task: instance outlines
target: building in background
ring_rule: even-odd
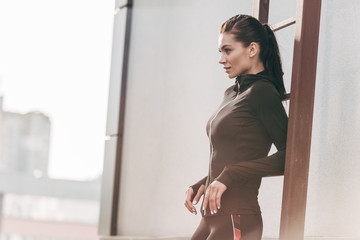
[[[0,171],[5,172],[21,174],[32,176],[36,178],[47,177],[48,173],[49,152],[50,144],[50,135],[51,123],[49,117],[40,112],[29,112],[24,114],[12,112],[3,111],[3,101],[4,97],[0,95]]]
[[[99,207],[99,196],[101,177],[87,181],[75,181],[48,178],[48,172],[51,124],[49,117],[40,112],[31,112],[23,114],[3,110],[3,98],[1,95],[0,100],[0,240],[49,240],[53,239],[64,240],[74,239],[79,240],[97,240],[97,226]]]

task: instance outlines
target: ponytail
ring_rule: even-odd
[[[268,46],[266,50],[261,53],[261,58],[263,62],[265,68],[270,74],[277,82],[276,87],[282,99],[283,97],[284,99],[285,92],[286,94],[285,89],[283,81],[283,75],[281,59],[277,41],[275,36],[272,30],[268,24],[263,24],[263,27],[268,37]]]

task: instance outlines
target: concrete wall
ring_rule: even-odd
[[[224,90],[234,82],[228,79],[218,62],[217,40],[220,25],[231,16],[240,13],[252,14],[251,0],[194,0],[171,1],[167,0],[135,0],[134,5],[131,38],[122,171],[118,229],[119,236],[190,236],[200,222],[200,216],[195,216],[186,211],[183,205],[184,193],[188,186],[207,174],[209,154],[209,146],[204,125],[220,103]],[[318,74],[316,93],[306,228],[306,236],[338,236],[349,237],[360,236],[360,229],[355,227],[359,224],[360,209],[358,206],[360,194],[356,187],[360,180],[358,159],[360,141],[359,130],[359,101],[356,97],[360,91],[359,70],[357,62],[360,48],[355,24],[360,20],[353,10],[359,7],[360,1],[339,1],[329,0],[323,2],[320,32]],[[274,237],[278,236],[280,217],[282,182],[282,177],[264,179],[259,198],[263,213],[264,223],[264,237]],[[292,60],[294,26],[277,33],[284,66],[286,87],[289,92]],[[296,1],[277,0],[270,3],[270,25],[295,15]]]
[[[358,28],[360,17],[354,10],[360,8],[360,2],[355,0],[345,1],[328,0],[323,2],[320,31],[318,67],[317,76],[313,130],[312,148],[310,168],[306,231],[307,235],[324,236],[339,236],[360,237],[360,173],[360,146],[360,70],[359,66],[360,56],[360,32]]]

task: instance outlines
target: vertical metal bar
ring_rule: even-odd
[[[261,23],[268,23],[269,9],[269,1],[271,0],[254,0],[253,3],[253,16],[258,19]]]
[[[106,134],[109,138],[105,144],[104,167],[102,181],[100,213],[98,231],[99,235],[104,236],[112,236],[117,234],[117,227],[120,189],[121,169],[123,142],[126,99],[126,92],[129,52],[130,40],[130,32],[132,9],[132,0],[116,0],[115,6],[114,29],[110,81]]]
[[[280,240],[299,240],[304,238],[305,211],[306,207],[308,176],[311,137],[313,116],[313,108],[315,87],[317,56],[321,6],[321,0],[298,0],[296,19],[296,28],[294,46],[293,66],[289,116],[286,158],[282,207],[280,231]]]
[[[126,99],[126,94],[128,74],[128,66],[130,43],[130,37],[132,9],[132,0],[128,0],[126,20],[125,41],[124,46],[124,50],[121,82],[120,107],[119,122],[118,129],[119,129],[118,133],[117,152],[116,156],[115,173],[114,198],[114,202],[113,211],[114,211],[112,225],[112,235],[116,235],[117,231],[118,209],[119,203],[121,171],[122,155],[123,146],[124,126],[125,115]]]

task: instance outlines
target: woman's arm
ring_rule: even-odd
[[[267,157],[254,160],[241,162],[233,165],[229,165],[225,167],[221,174],[214,180],[216,180],[222,183],[228,187],[230,187],[231,183],[235,181],[238,181],[251,178],[260,177],[271,176],[282,175],[284,170],[285,154],[285,149],[279,148],[278,149],[277,153]]]
[[[250,178],[259,177],[278,175],[282,175],[284,171],[287,129],[288,118],[282,104],[280,96],[272,85],[271,83],[261,83],[254,87],[253,92],[249,97],[249,103],[254,112],[264,127],[268,135],[276,147],[278,151],[270,156],[268,156],[263,158],[246,161],[231,165],[226,166],[221,173],[215,180],[219,181],[229,187],[232,182]]]

